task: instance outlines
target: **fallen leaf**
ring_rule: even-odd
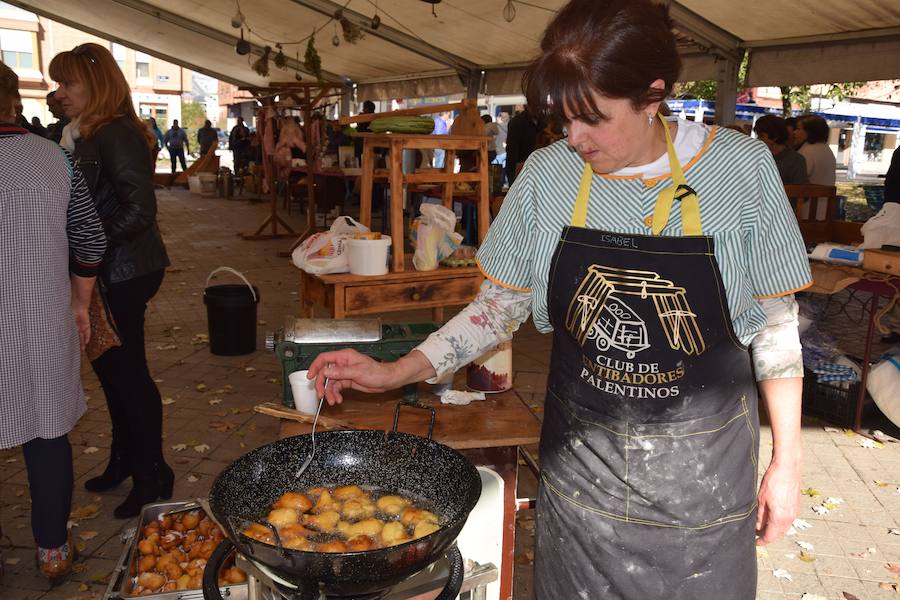
[[[210,446],[206,444],[200,444],[193,447],[194,450],[199,453],[204,453],[210,449]]]
[[[812,510],[816,513],[820,515],[824,515],[828,514],[829,510],[827,507],[821,505],[817,505],[812,507]]]
[[[811,543],[803,541],[797,541],[796,544],[803,550],[808,551],[812,551],[814,547]]]
[[[180,326],[174,326],[173,325],[172,330],[177,332],[182,330],[182,327]]]
[[[816,497],[821,495],[820,491],[814,488],[807,488],[801,491],[802,494],[811,497]]]
[[[874,547],[869,547],[865,551],[857,553],[851,553],[851,556],[858,558],[868,558],[868,556],[877,552],[877,549]]]
[[[802,519],[798,518],[793,521],[792,526],[798,530],[804,530],[812,528],[812,524]]]
[[[175,403],[176,402],[173,398],[169,397],[167,397],[162,400],[162,405],[170,405]]]
[[[100,514],[100,506],[96,504],[89,504],[77,507],[71,511],[70,518],[73,520],[83,520],[95,518]]]
[[[86,530],[79,532],[78,537],[84,541],[88,541],[94,538],[98,535],[97,531]]]
[[[858,597],[848,592],[842,592],[843,597],[847,600],[859,600]]]
[[[888,571],[894,574],[900,575],[900,564],[888,563],[884,566]]]
[[[801,561],[806,562],[814,562],[816,558],[809,553],[804,550],[802,550],[799,557]]]
[[[848,437],[854,437],[856,436],[856,432],[851,429],[843,429],[843,434]]]
[[[896,592],[900,595],[900,584],[884,583],[880,583],[879,588],[883,590],[892,591]]]
[[[85,592],[89,590],[89,586],[87,584],[83,583],[81,583],[78,588],[78,591],[81,592]]]
[[[156,349],[162,351],[173,350],[178,348],[178,346],[174,344],[168,344],[166,345],[156,346]]]
[[[785,535],[786,537],[790,537],[798,535],[798,533],[796,529],[792,526],[786,531]]]
[[[209,405],[213,406],[221,403],[223,399],[219,398],[213,398],[208,401]]]
[[[17,462],[18,459],[16,458],[9,458],[4,461],[8,464]]]
[[[267,380],[269,383],[276,384],[278,383],[278,379],[276,378],[268,378]]]
[[[153,381],[158,384],[164,382],[164,380],[159,378],[154,378]]]
[[[259,325],[263,326],[267,324],[267,322],[263,320],[258,320],[258,325]]]
[[[777,578],[784,579],[788,581],[792,581],[792,576],[787,570],[783,569],[778,569],[773,571],[773,575]]]
[[[880,448],[884,448],[884,444],[880,442],[868,438],[865,438],[858,440],[858,443],[861,447],[871,449]]]
[[[197,333],[199,334],[195,334],[191,341],[191,345],[200,345],[209,343],[209,338],[207,334],[203,334]]]
[[[889,531],[889,535],[895,535],[900,536],[900,529],[890,529]]]
[[[245,372],[252,372],[257,370],[255,368],[251,366],[248,366],[244,368]]]
[[[176,444],[171,446],[171,449],[177,452],[181,452],[187,448],[187,445],[183,443],[179,443],[181,444]]]
[[[843,498],[837,497],[827,497],[825,501],[825,503],[837,505],[843,504],[844,502]]]
[[[187,481],[190,483],[194,483],[200,480],[199,479],[196,475],[191,474],[187,477]]]
[[[203,392],[207,390],[207,386],[202,383],[195,385],[195,389],[199,392]]]
[[[236,428],[235,424],[225,421],[216,421],[210,423],[209,428],[214,431],[226,433]]]
[[[21,559],[17,557],[12,557],[5,559],[4,563],[11,565],[16,565],[19,563]]]
[[[802,595],[800,600],[826,600],[826,598],[822,596],[814,594],[806,593]]]
[[[247,447],[246,443],[242,442],[240,442],[239,445],[241,449],[245,449]]]
[[[832,433],[840,433],[841,431],[840,429],[832,427],[824,427],[824,431]]]
[[[888,487],[890,484],[886,482],[878,480],[874,480],[874,484],[879,487]]]

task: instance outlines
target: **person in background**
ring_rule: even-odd
[[[204,156],[210,149],[216,147],[218,143],[218,130],[213,128],[210,120],[206,120],[203,127],[198,130],[197,135],[197,142],[199,146],[200,156]]]
[[[183,172],[187,170],[185,152],[190,153],[190,147],[188,137],[186,131],[179,127],[179,122],[177,119],[173,121],[172,127],[166,133],[164,137],[164,145],[169,151],[171,162],[171,170],[172,174],[176,174],[176,161],[180,160]]]
[[[448,112],[443,112],[433,117],[435,125],[432,135],[449,135],[449,121],[451,114]],[[433,150],[434,162],[434,166],[437,168],[444,168],[445,150],[437,148]]]
[[[754,126],[757,137],[768,147],[772,154],[782,180],[783,184],[806,184],[809,180],[804,157],[794,150],[789,143],[788,131],[783,118],[773,115],[766,115],[759,118]]]
[[[46,99],[49,111],[57,121],[48,125],[48,138],[59,144],[64,127],[68,124],[69,120],[65,115],[61,105],[55,97],[56,92],[52,91],[46,95]]]
[[[769,151],[761,142],[726,129],[662,115],[661,105],[681,76],[681,60],[667,7],[652,0],[572,0],[560,8],[544,33],[537,58],[525,71],[523,86],[531,110],[543,117],[553,114],[568,126],[568,143],[555,143],[530,155],[477,253],[478,265],[486,277],[475,300],[410,353],[394,362],[380,362],[350,349],[318,354],[307,374],[330,405],[340,401],[345,390],[378,392],[441,377],[507,340],[530,315],[537,330],[553,334],[540,445],[540,469],[535,530],[534,596],[538,600],[756,599],[758,546],[783,537],[800,510],[802,461],[801,428],[802,359],[794,292],[812,284],[807,251]],[[768,410],[772,445],[766,440],[764,476],[758,480],[760,400]]]
[[[354,153],[360,165],[362,164],[363,142],[362,138],[358,137],[354,139]],[[366,100],[363,104],[361,114],[374,114],[376,110],[376,106],[374,102],[370,100]],[[371,122],[363,122],[356,125],[356,133],[365,133],[370,132]]]
[[[48,138],[48,132],[47,128],[43,126],[39,117],[36,116],[31,118],[32,132],[40,137]]]
[[[232,129],[229,135],[229,148],[232,152],[233,156],[234,172],[237,174],[242,174],[248,163],[247,158],[249,148],[250,130],[245,124],[243,117],[238,117],[236,125]]]
[[[797,151],[805,158],[809,183],[828,186],[834,186],[836,181],[836,161],[835,156],[828,144],[830,130],[827,121],[822,117],[815,115],[806,115],[799,119],[795,135],[797,142],[802,144]]]
[[[507,130],[506,149],[507,154],[505,171],[507,180],[511,188],[517,176],[517,170],[534,150],[538,134],[543,128],[536,118],[529,111],[526,105],[523,110],[510,119]]]
[[[165,141],[163,133],[159,127],[155,118],[151,117],[146,120],[152,132],[157,140],[157,151],[161,150],[165,145]]]
[[[795,131],[796,133],[798,119],[794,117],[785,118],[785,126],[787,129],[788,135],[787,142],[789,146],[796,150],[802,145],[802,143],[798,144],[796,138]]]
[[[57,95],[70,119],[62,140],[63,147],[74,150],[74,156],[84,171],[107,236],[108,247],[99,271],[108,306],[122,345],[110,349],[91,362],[103,389],[112,425],[112,438],[109,463],[103,473],[85,482],[85,488],[92,492],[108,492],[130,476],[133,484],[127,498],[112,511],[117,519],[137,516],[144,504],[171,498],[175,475],[162,456],[162,399],[147,365],[144,325],[147,304],[156,294],[162,283],[166,267],[170,264],[157,222],[157,202],[154,194],[152,152],[156,137],[134,111],[129,85],[108,48],[89,42],[55,56],[49,64],[49,76],[59,84]]]
[[[884,198],[885,202],[891,202],[900,203],[900,148],[896,148],[893,152],[889,168],[885,176],[884,189]]]
[[[487,113],[481,116],[484,123],[484,135],[488,136],[490,140],[488,143],[488,158],[489,164],[493,162],[497,155],[496,146],[496,139],[500,132],[499,126]]]
[[[0,338],[0,413],[0,449],[22,446],[31,496],[31,526],[37,548],[36,557],[40,573],[56,584],[71,571],[76,551],[67,527],[70,514],[74,479],[71,447],[67,436],[86,409],[80,373],[80,352],[91,338],[88,308],[99,265],[106,247],[105,235],[85,180],[70,154],[48,139],[41,139],[14,125],[16,101],[19,97],[17,75],[0,62],[0,214]]]

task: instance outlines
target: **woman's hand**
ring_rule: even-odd
[[[330,406],[343,402],[342,391],[352,389],[370,393],[377,393],[400,387],[406,384],[434,376],[434,369],[422,353],[415,351],[393,363],[385,363],[377,361],[352,349],[339,350],[318,355],[309,368],[308,379],[316,379],[316,390],[320,397],[324,396]]]
[[[767,470],[762,480],[758,494],[758,508],[756,524],[757,540],[757,545],[766,545],[781,538],[791,526],[794,520],[799,515],[801,481],[800,470],[798,466],[780,464],[774,461]]]
[[[90,340],[91,331],[88,306],[84,305],[79,305],[73,304],[71,308],[79,338],[80,346],[80,350],[83,352]]]

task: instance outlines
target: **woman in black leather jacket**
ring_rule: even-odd
[[[50,75],[59,85],[56,95],[71,123],[65,128],[61,144],[72,151],[87,180],[109,243],[101,268],[101,279],[111,314],[122,343],[91,362],[105,393],[112,424],[112,444],[109,464],[102,474],[84,483],[89,491],[102,492],[112,489],[131,475],[134,486],[124,502],[113,511],[118,519],[138,515],[143,504],[171,498],[174,474],[162,457],[162,411],[160,394],[148,369],[145,350],[144,319],[147,302],[157,293],[169,262],[156,220],[157,205],[154,191],[151,149],[156,141],[144,123],[136,117],[127,83],[109,50],[91,42],[59,54],[50,62]]]

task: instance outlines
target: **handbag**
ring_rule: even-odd
[[[92,362],[100,357],[108,350],[122,344],[113,318],[107,305],[99,279],[96,286],[94,286],[89,307],[90,339],[85,349],[86,355]]]

